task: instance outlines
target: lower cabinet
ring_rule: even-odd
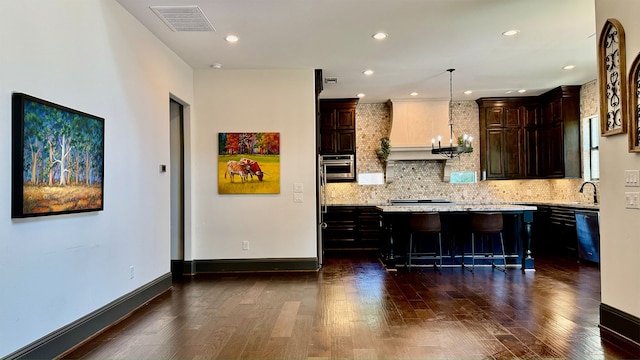
[[[380,222],[378,213],[375,206],[328,206],[323,218],[327,226],[322,233],[323,247],[325,251],[354,250],[359,250],[376,251],[380,250]]]
[[[549,216],[550,216],[549,227],[550,225],[549,232],[550,238],[554,240],[555,246],[560,253],[577,258],[577,240],[576,233],[575,210],[570,208],[551,206]]]
[[[534,256],[546,253],[563,255],[599,264],[599,215],[599,211],[579,209],[570,207],[537,205],[538,209],[534,215],[532,248]]]

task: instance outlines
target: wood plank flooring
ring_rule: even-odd
[[[172,290],[158,297],[130,316],[64,357],[70,359],[426,359],[535,359],[540,358],[607,359],[639,358],[640,354],[614,347],[601,339],[599,329],[600,275],[597,267],[580,264],[568,258],[551,257],[535,259],[537,271],[524,273],[516,269],[508,269],[506,274],[489,268],[476,268],[475,274],[456,268],[445,268],[440,272],[430,268],[414,268],[410,271],[386,272],[375,257],[362,256],[358,258],[328,258],[320,272],[245,273],[200,275],[174,284]]]

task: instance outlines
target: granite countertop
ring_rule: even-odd
[[[377,206],[377,208],[384,212],[428,212],[432,211],[439,212],[453,212],[476,211],[533,211],[537,209],[536,206],[516,204],[474,204],[452,203],[451,204],[437,205],[423,205],[395,206],[390,205],[386,206]]]
[[[397,205],[392,205],[387,202],[360,204],[326,204],[329,206],[345,207],[352,206],[373,206],[379,208],[410,208],[415,211],[417,207],[421,207],[420,211],[431,211],[426,209],[436,208],[439,211],[470,211],[476,209],[481,209],[478,211],[489,211],[493,207],[498,208],[506,206],[531,206],[535,208],[537,206],[558,206],[577,209],[584,209],[598,211],[599,209],[599,204],[583,202],[559,201],[530,201],[526,202],[493,202],[473,203],[455,202],[447,204],[431,205],[411,205],[407,206]],[[456,207],[456,210],[442,210],[444,206],[449,207]],[[412,211],[410,210],[396,210],[399,211]]]
[[[577,202],[555,201],[543,201],[539,202],[527,202],[527,204],[538,205],[557,206],[573,208],[584,209],[595,210],[599,210],[599,204],[590,203],[584,202]]]

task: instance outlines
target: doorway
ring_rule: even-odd
[[[185,240],[184,192],[184,106],[171,98],[170,100],[170,196],[171,200],[170,204],[171,212],[170,222],[171,242],[171,271],[173,279],[179,279],[186,273],[190,273],[190,271],[185,271]]]

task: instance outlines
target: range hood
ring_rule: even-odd
[[[391,130],[390,137],[390,153],[387,159],[386,178],[387,182],[391,182],[395,179],[397,162],[402,161],[413,161],[417,160],[440,161],[445,161],[443,181],[449,181],[451,169],[449,161],[452,160],[441,155],[432,153],[431,139],[441,135],[448,140],[441,146],[449,146],[448,141],[450,131],[448,123],[449,113],[449,100],[428,100],[422,101],[398,99],[392,99],[387,102],[390,110]]]

